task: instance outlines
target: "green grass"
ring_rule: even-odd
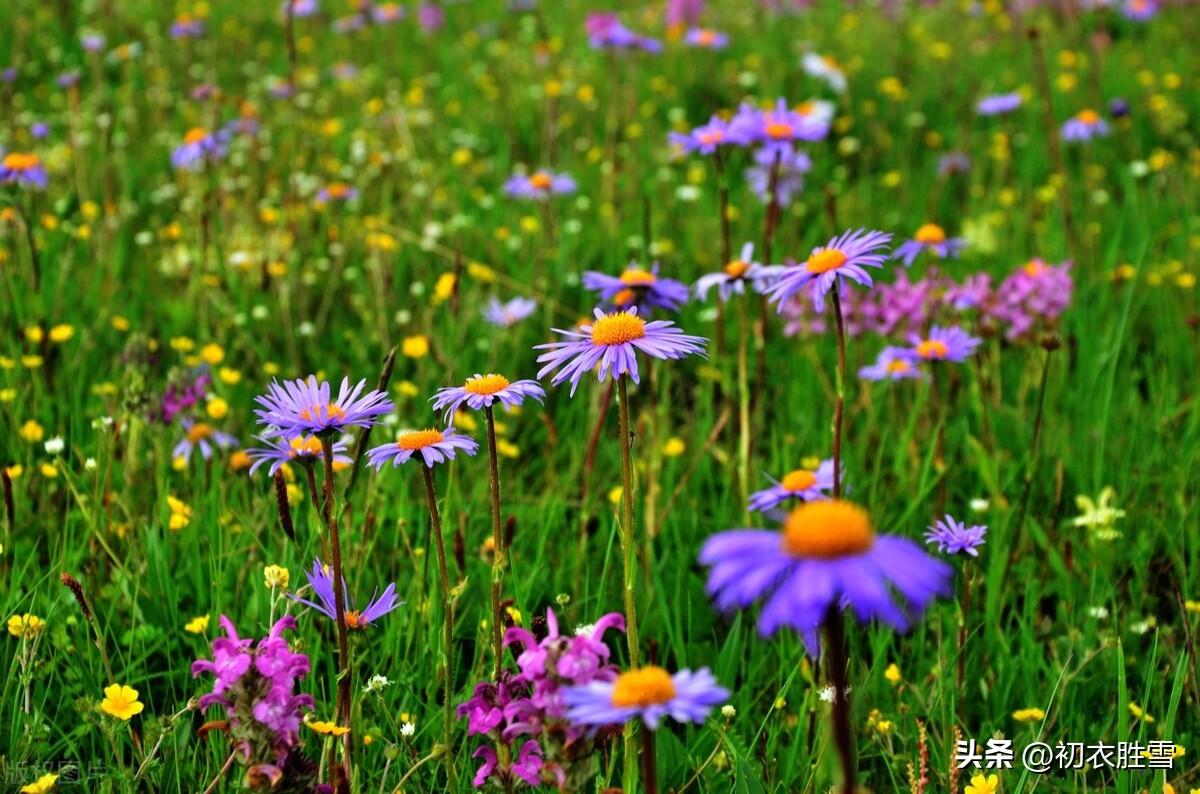
[[[1074,261],[1075,290],[1041,394],[1043,349],[988,339],[978,366],[956,366],[944,380],[945,467],[937,465],[928,383],[848,384],[844,458],[853,496],[869,507],[877,529],[918,538],[944,508],[990,527],[975,574],[963,689],[954,684],[959,610],[940,601],[908,635],[849,623],[851,699],[862,783],[875,793],[908,790],[906,766],[918,760],[918,720],[927,728],[932,791],[945,791],[956,725],[964,738],[1094,742],[1169,740],[1188,748],[1167,777],[1179,792],[1200,785],[1196,620],[1180,604],[1200,597],[1198,346],[1194,260],[1199,249],[1196,15],[1176,7],[1142,27],[1110,15],[1013,17],[948,8],[906,10],[899,19],[827,2],[800,16],[764,17],[742,3],[712,3],[711,24],[733,37],[724,53],[697,52],[671,42],[660,56],[611,57],[585,47],[585,4],[544,2],[539,15],[509,13],[495,0],[450,5],[445,31],[425,36],[411,21],[341,37],[317,20],[297,20],[300,102],[270,100],[265,77],[289,71],[276,4],[212,1],[205,39],[172,42],[169,3],[48,4],[17,0],[0,8],[0,64],[19,64],[19,81],[0,85],[4,151],[38,150],[52,174],[44,193],[4,189],[2,203],[33,219],[43,279],[35,290],[28,246],[12,209],[1,218],[0,464],[20,467],[0,555],[2,616],[32,612],[47,621],[25,676],[20,639],[0,641],[0,777],[7,792],[68,764],[86,779],[62,790],[202,792],[228,755],[220,734],[197,737],[204,715],[183,710],[207,686],[188,672],[227,614],[246,635],[262,633],[288,602],[271,603],[262,566],[285,565],[298,588],[324,532],[297,470],[296,544],[280,532],[270,479],[230,469],[227,454],[177,471],[169,458],[180,429],[143,421],[169,376],[215,342],[241,380],[214,384],[230,411],[218,424],[248,444],[254,434],[253,399],[272,375],[376,378],[387,350],[413,334],[429,336],[431,355],[398,358],[391,385],[401,426],[433,423],[425,397],[480,370],[533,378],[535,346],[591,310],[578,275],[651,259],[685,282],[722,265],[714,171],[702,158],[672,159],[665,135],[742,102],[830,95],[798,66],[808,44],[846,64],[851,80],[829,140],[809,147],[814,169],[777,228],[775,258],[801,258],[842,228],[877,227],[905,236],[930,220],[973,243],[947,273],[1005,275],[1033,256]],[[650,577],[639,589],[642,647],[670,668],[709,666],[730,691],[737,716],[657,733],[662,791],[827,791],[840,776],[818,683],[796,636],[758,637],[752,613],[723,617],[710,608],[696,555],[705,537],[745,523],[737,482],[737,406],[709,445],[736,383],[731,312],[728,353],[661,365],[633,392],[637,528],[655,527]],[[362,474],[342,528],[350,589],[364,595],[395,580],[406,605],[354,640],[356,791],[388,790],[440,741],[441,613],[419,472],[409,466]],[[586,503],[580,502],[586,450],[605,389],[591,380],[501,420],[519,455],[501,460],[505,510],[515,537],[504,590],[525,625],[551,605],[569,627],[621,608],[621,554],[610,490],[621,483],[615,403],[600,436]],[[767,327],[767,379],[754,396],[754,483],[830,451],[835,353],[832,335],[784,337],[773,314]],[[482,454],[436,470],[453,578],[463,583],[455,631],[457,699],[490,671],[487,461]],[[1107,139],[1064,150],[1064,182],[1050,156],[1029,26],[1042,31],[1055,121],[1122,96],[1134,110]],[[256,144],[240,141],[212,175],[173,173],[168,156],[188,128],[234,118],[242,101],[254,103],[263,130]],[[1099,771],[1041,776],[1019,768],[1000,773],[1004,792],[1163,791],[1163,773]],[[109,678],[82,614],[57,577],[67,571],[84,583],[117,681],[137,688],[147,708],[129,724],[103,716],[98,707]],[[297,640],[314,664],[303,684],[324,720],[333,715],[336,642],[330,624],[300,610]],[[548,213],[505,199],[499,187],[519,163],[568,171],[580,188]],[[1076,494],[1093,497],[1112,486],[1122,536],[1104,543],[1073,524]],[[764,208],[743,182],[741,159],[730,167],[733,243],[762,240]],[[479,317],[489,295],[538,297],[538,313],[504,333]],[[129,61],[89,60],[77,42],[81,27],[104,32],[110,48],[138,40],[141,52]],[[985,120],[971,111],[981,94],[1021,89],[1029,99],[1015,115]],[[313,210],[311,193],[337,179],[362,191],[346,209]],[[588,791],[621,785],[620,742],[602,757]],[[688,332],[714,336],[713,305],[689,304],[676,319]],[[441,765],[429,762],[409,776],[406,791],[446,791]],[[969,176],[938,179],[936,158],[954,148],[972,156]],[[868,334],[849,340],[850,370],[872,361],[884,341]],[[661,16],[628,6],[626,23],[661,36]],[[168,494],[192,507],[189,527],[169,530]],[[31,341],[28,327],[73,326],[64,343]],[[478,741],[458,724],[455,753],[462,774]],[[42,473],[51,436],[65,439],[56,477]],[[443,274],[459,273],[457,297],[438,302],[434,286]],[[81,69],[77,95],[54,86],[56,75]],[[377,697],[360,691],[372,673],[395,681]],[[189,98],[206,81],[221,89],[216,104]],[[339,84],[329,68],[353,61],[360,75]],[[305,728],[304,747],[315,759],[331,751]],[[1013,710],[1043,708],[1044,722],[1016,723]],[[1073,243],[1054,184],[1065,192],[1075,221]],[[150,339],[158,346],[145,366],[130,355]],[[198,615],[212,616],[205,635],[183,630]],[[29,140],[33,120],[51,125],[47,141]],[[19,432],[32,419],[45,429],[35,444]],[[885,735],[868,726],[872,709],[893,726]],[[662,455],[667,438],[684,441],[683,456]],[[417,724],[411,739],[398,734],[401,712]],[[1096,50],[1094,33],[1112,29],[1111,46]],[[904,674],[898,686],[883,677],[891,662]],[[238,767],[217,790],[238,788]],[[1135,720],[1131,701],[1156,719]]]

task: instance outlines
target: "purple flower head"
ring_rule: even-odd
[[[811,170],[812,164],[808,155],[801,150],[788,148],[760,149],[754,153],[755,165],[746,169],[745,176],[752,192],[765,204],[769,204],[771,200],[771,186],[772,170],[776,171],[774,188],[776,202],[782,207],[790,206],[795,195],[799,194],[803,188],[805,175]]]
[[[1086,109],[1078,113],[1062,125],[1060,134],[1063,140],[1069,142],[1083,142],[1098,137],[1103,137],[1109,135],[1109,126],[1099,114],[1094,111]]]
[[[59,74],[56,79],[56,83],[60,88],[69,89],[77,86],[81,77],[79,70],[69,70]]]
[[[649,270],[642,269],[636,262],[631,262],[618,277],[594,271],[584,271],[582,282],[585,288],[599,293],[600,299],[618,309],[636,307],[643,310],[658,309],[677,311],[689,299],[689,291],[686,285],[676,280],[659,277],[659,265],[655,262]]]
[[[170,30],[171,37],[177,39],[198,38],[204,34],[204,23],[200,20],[184,14],[177,17],[172,24]]]
[[[417,17],[420,28],[427,33],[436,33],[444,26],[446,18],[445,10],[440,4],[432,2],[424,2],[418,9]]]
[[[986,96],[977,103],[976,110],[979,115],[986,116],[992,116],[1006,114],[1017,110],[1023,103],[1020,93],[1012,92],[1013,93],[999,94]]]
[[[522,405],[526,397],[541,403],[545,395],[544,389],[534,380],[519,380],[512,383],[502,375],[494,374],[483,375],[478,373],[466,381],[462,387],[448,387],[440,389],[432,399],[434,411],[444,411],[447,422],[463,404],[475,411],[491,406],[497,401],[509,408]]]
[[[283,465],[294,462],[307,466],[323,459],[323,446],[320,438],[313,435],[299,435],[289,439],[278,436],[258,436],[259,440],[267,446],[263,448],[253,448],[245,450],[253,462],[248,473],[252,476],[261,466],[269,462],[270,466],[268,472],[272,477]],[[348,446],[345,441],[336,441],[332,447],[334,455],[334,466],[349,465],[353,462],[346,453]]]
[[[360,611],[355,609],[344,579],[341,584],[343,593],[344,615],[346,627],[352,630],[366,629],[370,625],[403,604],[396,594],[396,588],[394,583],[389,584],[382,594],[374,595],[365,608]],[[324,564],[316,557],[312,569],[305,574],[318,602],[310,601],[288,592],[288,597],[317,611],[332,620],[336,621],[336,606],[332,570],[330,566]]]
[[[190,409],[205,397],[211,377],[206,369],[202,368],[174,375],[165,389],[161,399],[159,419],[164,423],[171,423],[176,417]]]
[[[336,399],[332,395],[329,383],[312,377],[280,382],[274,381],[269,385],[267,394],[256,397],[256,402],[263,408],[255,410],[260,423],[276,430],[287,439],[306,434],[327,434],[353,427],[368,428],[381,416],[393,410],[394,406],[385,393],[374,389],[363,393],[367,381],[361,380],[351,389],[348,378],[343,378]]]
[[[405,6],[392,2],[370,6],[371,20],[378,25],[386,25],[395,23],[404,19],[407,13]]]
[[[909,335],[909,341],[916,358],[923,361],[942,361],[961,362],[973,355],[982,340],[972,336],[957,326],[945,328],[936,325],[931,328],[927,336],[915,333]]]
[[[197,127],[189,130],[185,135],[182,143],[173,150],[171,157],[172,164],[176,169],[192,171],[199,170],[205,163],[216,160],[223,156],[226,149],[225,142],[220,135],[214,134],[203,128]]]
[[[172,459],[190,460],[193,452],[198,449],[204,461],[212,457],[214,447],[224,450],[238,446],[238,438],[218,430],[204,422],[197,422],[185,416],[181,421],[185,436],[175,446],[172,451]]]
[[[740,138],[760,145],[773,156],[791,154],[793,144],[800,141],[815,141],[823,139],[829,132],[829,119],[824,117],[824,113],[815,111],[816,106],[808,103],[799,110],[791,109],[785,99],[779,98],[774,108],[765,110],[744,103],[729,124],[732,133]]]
[[[832,490],[834,469],[832,459],[827,459],[820,462],[816,469],[801,468],[790,471],[779,482],[769,477],[772,485],[768,488],[750,494],[748,507],[751,511],[767,513],[779,505],[793,500],[804,502],[826,499]]]
[[[782,309],[784,302],[811,282],[815,282],[810,294],[815,311],[822,312],[825,296],[840,280],[848,279],[868,287],[874,283],[864,267],[880,268],[887,257],[885,250],[891,239],[891,234],[860,229],[835,237],[825,246],[815,248],[805,263],[788,266],[767,295]]]
[[[281,3],[280,10],[280,16],[285,18],[290,14],[295,19],[301,19],[314,16],[318,13],[320,9],[318,0],[285,0]]]
[[[1128,101],[1122,98],[1114,98],[1109,105],[1109,112],[1112,117],[1118,119],[1126,117],[1130,114],[1130,106]]]
[[[568,175],[564,173],[556,173],[542,169],[529,175],[515,174],[504,183],[503,190],[508,196],[525,200],[544,201],[552,196],[573,194],[577,188],[575,181]]]
[[[35,153],[11,152],[4,155],[0,163],[0,184],[14,184],[24,188],[28,188],[40,190],[45,188],[48,182],[48,176],[39,156]]]
[[[517,297],[502,303],[494,296],[489,299],[488,304],[484,311],[484,318],[494,326],[509,328],[533,314],[538,306],[537,301],[529,298]]]
[[[646,666],[623,673],[612,681],[594,681],[586,685],[564,688],[563,697],[568,706],[567,717],[573,724],[590,727],[623,724],[635,718],[641,719],[649,730],[656,730],[664,717],[668,716],[678,722],[702,723],[712,709],[726,701],[730,694],[717,683],[707,667],[694,672],[685,669],[672,675],[661,667]]]
[[[659,53],[662,49],[662,44],[658,40],[635,33],[624,26],[615,14],[607,13],[590,13],[585,21],[590,46],[595,49],[610,49],[615,50],[636,49],[651,53]]]
[[[341,182],[335,182],[321,188],[316,195],[314,201],[319,206],[331,204],[343,204],[358,198],[359,192],[355,187]]]
[[[982,307],[991,300],[992,293],[991,276],[986,273],[978,273],[967,277],[961,284],[953,283],[947,286],[942,297],[943,302],[958,311],[965,311]]]
[[[904,242],[893,251],[892,256],[903,263],[905,267],[910,267],[918,256],[923,252],[927,251],[940,258],[957,257],[965,244],[963,238],[948,238],[943,228],[937,224],[927,223],[918,228],[913,238]]]
[[[686,335],[670,321],[646,321],[638,316],[637,306],[626,310],[607,314],[595,309],[595,322],[580,326],[579,331],[553,329],[568,340],[538,345],[535,349],[548,350],[536,359],[545,365],[538,373],[539,380],[557,369],[551,383],[555,386],[570,380],[572,396],[581,378],[598,367],[598,380],[603,383],[609,375],[615,378],[627,375],[636,383],[640,381],[636,355],[639,351],[659,359],[678,359],[697,354],[703,355],[707,339]]]
[[[463,450],[467,455],[474,456],[478,449],[478,443],[468,436],[457,433],[451,425],[444,430],[429,429],[406,431],[399,434],[396,441],[379,446],[368,451],[368,462],[378,471],[389,461],[395,466],[405,463],[418,454],[426,466],[431,468],[438,463],[454,459],[458,450]]]
[[[667,137],[671,144],[678,147],[684,154],[699,153],[707,156],[715,153],[719,147],[732,145],[739,146],[748,145],[749,141],[741,135],[732,130],[729,124],[714,114],[708,122],[686,133],[670,132]]]
[[[1130,20],[1138,22],[1146,22],[1152,18],[1157,14],[1159,7],[1159,3],[1155,0],[1126,0],[1122,4],[1120,9],[1122,16]]]
[[[704,302],[708,293],[713,287],[717,288],[720,300],[725,303],[733,294],[744,294],[747,283],[755,293],[764,294],[784,270],[784,266],[776,265],[767,266],[753,261],[754,245],[748,242],[743,247],[738,258],[728,263],[719,271],[707,274],[699,278],[694,286],[697,299]]]
[[[1069,306],[1073,291],[1073,281],[1070,275],[1071,263],[1065,262],[1059,265],[1051,265],[1038,257],[1017,269],[995,288],[984,308],[990,319],[1005,327],[1005,337],[1010,340],[1027,339],[1034,331],[1053,327],[1062,313]]]
[[[785,625],[800,634],[810,655],[818,656],[818,630],[830,609],[850,607],[860,621],[880,620],[898,631],[906,631],[937,595],[949,596],[952,571],[949,566],[931,557],[912,540],[900,536],[875,534],[865,509],[843,500],[821,500],[801,504],[788,515],[781,530],[739,529],[716,534],[705,542],[698,560],[710,568],[707,590],[719,610],[745,609],[760,600],[764,603],[757,623],[761,635],[769,637]]]
[[[693,28],[688,30],[684,37],[684,41],[688,46],[705,49],[718,50],[724,49],[728,45],[729,39],[727,34],[708,28]]]
[[[107,43],[105,37],[101,34],[93,32],[85,32],[80,35],[80,42],[82,47],[85,52],[93,53],[102,51]]]
[[[668,0],[665,17],[666,24],[670,27],[678,27],[698,24],[704,15],[705,7],[705,0]]]
[[[872,381],[891,380],[920,379],[924,377],[924,373],[919,367],[917,357],[912,349],[892,346],[888,346],[881,351],[874,364],[859,369],[858,376],[863,379]]]
[[[36,140],[42,140],[49,136],[49,126],[42,122],[35,122],[30,125],[29,131],[32,138]]]
[[[968,526],[948,514],[928,528],[925,538],[928,544],[936,546],[942,554],[966,554],[974,557],[978,557],[978,549],[984,544],[987,527],[982,525]]]

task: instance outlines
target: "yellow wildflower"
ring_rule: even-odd
[[[277,565],[271,565],[264,566],[264,583],[267,588],[279,588],[285,590],[288,588],[290,581],[290,574],[287,568]]]
[[[999,780],[998,775],[994,774],[986,777],[982,774],[976,774],[971,779],[970,783],[965,790],[965,794],[996,794],[999,789]]]
[[[37,421],[30,419],[25,422],[21,427],[19,432],[21,437],[26,441],[33,443],[41,442],[44,437],[44,428]]]
[[[429,342],[426,336],[418,334],[405,337],[402,342],[401,351],[404,356],[411,358],[421,358],[425,356],[429,353]]]
[[[1041,708],[1032,707],[1017,710],[1012,713],[1012,718],[1019,722],[1027,722],[1040,721],[1045,718],[1045,713]]]
[[[26,613],[22,615],[13,615],[8,619],[7,626],[9,633],[15,637],[25,639],[34,639],[45,627],[45,622],[37,616],[30,613]]]
[[[187,622],[184,627],[185,631],[195,634],[202,634],[207,630],[210,620],[209,615],[201,615],[194,618]]]
[[[104,689],[105,697],[101,703],[102,711],[123,721],[127,721],[137,714],[141,713],[145,705],[139,702],[139,693],[131,687],[114,683]]]
[[[34,782],[23,786],[20,790],[20,794],[48,794],[55,790],[55,785],[59,775],[54,773],[47,773],[42,775]]]

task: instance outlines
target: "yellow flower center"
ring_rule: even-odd
[[[295,457],[299,455],[310,455],[315,456],[322,453],[322,442],[315,436],[292,438],[289,443],[291,448],[290,457]]]
[[[507,388],[510,384],[509,380],[503,376],[498,374],[489,374],[471,378],[467,380],[464,386],[465,390],[473,394],[480,395],[493,395]]]
[[[917,231],[915,235],[915,241],[926,244],[935,244],[944,242],[946,238],[944,230],[937,224],[928,223],[921,226]]]
[[[187,440],[194,444],[211,437],[214,431],[211,425],[204,423],[196,422],[187,432]]]
[[[646,666],[619,675],[613,687],[612,705],[616,707],[643,707],[662,704],[668,702],[676,696],[675,686],[667,670],[657,666]]]
[[[604,316],[596,320],[592,327],[591,338],[593,345],[602,346],[622,344],[645,337],[646,322],[635,315],[626,312],[622,312]]]
[[[910,362],[904,359],[895,359],[887,363],[887,371],[894,374],[905,373],[909,372],[911,370],[911,366]]]
[[[829,68],[836,71],[842,71],[839,62],[831,56],[821,56],[822,62]]]
[[[419,450],[443,441],[445,436],[437,429],[424,429],[426,430],[411,431],[402,433],[397,437],[396,444],[399,448],[407,450]]]
[[[631,288],[627,288],[619,291],[613,296],[613,301],[616,306],[628,306],[636,300],[637,294],[635,290]]]
[[[530,187],[539,190],[548,190],[552,185],[552,177],[546,172],[539,171],[530,176],[528,180]]]
[[[647,286],[656,282],[656,276],[651,272],[637,268],[631,268],[626,270],[621,274],[620,279],[623,284],[633,287]]]
[[[916,349],[919,356],[928,359],[935,359],[944,358],[948,353],[948,348],[946,344],[939,340],[929,339],[921,341],[918,345]]]
[[[198,143],[204,140],[208,137],[208,133],[206,129],[201,127],[193,127],[185,134],[184,141],[187,144],[193,144]]]
[[[794,133],[794,127],[789,123],[777,121],[769,122],[765,125],[765,132],[768,137],[774,139],[790,139]]]
[[[301,418],[311,421],[314,417],[319,418],[337,419],[345,417],[345,412],[339,405],[332,404],[314,405],[309,409],[305,409],[300,412]]]
[[[367,626],[366,622],[362,617],[360,611],[348,610],[343,613],[347,629],[357,629]]]
[[[1023,268],[1028,275],[1036,277],[1041,275],[1044,271],[1045,267],[1044,263],[1038,260],[1031,260]]]
[[[23,171],[31,169],[38,166],[40,161],[38,155],[34,153],[24,153],[14,152],[5,156],[3,160],[3,166],[7,169],[17,171]]]
[[[871,548],[874,537],[868,514],[864,509],[850,502],[839,500],[807,502],[791,512],[786,520],[783,530],[783,547],[786,552],[801,557],[836,558],[865,552]]]
[[[811,254],[806,264],[806,268],[810,273],[821,274],[841,267],[848,259],[847,255],[839,249],[833,248],[827,248]]]
[[[790,472],[782,479],[781,484],[787,491],[797,492],[805,490],[812,487],[816,482],[816,476],[814,472],[806,469],[798,469]]]
[[[726,274],[732,278],[742,278],[750,268],[750,263],[740,260],[734,260],[725,265],[723,269]]]
[[[1086,109],[1079,112],[1076,117],[1078,121],[1088,125],[1093,125],[1099,122],[1100,118],[1098,113],[1090,109]]]

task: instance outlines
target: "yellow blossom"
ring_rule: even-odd
[[[1012,718],[1019,722],[1027,722],[1040,721],[1045,718],[1045,713],[1041,708],[1032,707],[1017,710],[1012,713]]]
[[[102,711],[121,720],[125,721],[142,712],[144,705],[138,701],[139,693],[131,687],[114,683],[104,689],[105,697],[101,703]]]
[[[621,501],[623,493],[623,487],[618,485],[612,488],[608,493],[608,498],[611,503],[615,505],[619,505]]]
[[[496,449],[498,454],[502,457],[514,459],[519,457],[520,451],[518,446],[507,440],[503,439],[498,439]]]
[[[290,574],[287,568],[277,565],[272,564],[264,567],[264,583],[266,587],[270,589],[277,588],[285,590],[288,588],[290,581]]]
[[[224,349],[219,344],[213,343],[209,343],[202,348],[200,352],[201,358],[207,363],[214,366],[218,364],[224,359],[225,353]]]
[[[130,327],[130,321],[123,316],[118,315],[111,318],[111,325],[113,329],[121,332],[128,331]]]
[[[38,467],[43,477],[50,478],[55,478],[58,476],[59,472],[56,464],[52,462],[44,462]]]
[[[14,615],[9,618],[7,624],[8,631],[12,636],[24,639],[31,639],[37,636],[46,626],[45,622],[37,616],[30,613],[26,613],[22,615]]]
[[[242,378],[240,371],[229,367],[223,367],[218,371],[218,375],[222,383],[229,385],[237,384]]]
[[[44,331],[40,326],[34,325],[24,328],[24,333],[26,340],[36,345],[44,340]]]
[[[193,618],[184,625],[184,630],[190,633],[197,634],[202,634],[207,630],[210,620],[209,615],[202,615]]]
[[[190,523],[192,512],[190,506],[172,495],[168,495],[167,500],[171,513],[168,525],[171,530],[177,531],[187,527]]]
[[[429,352],[429,342],[426,336],[417,334],[405,337],[402,342],[401,351],[406,357],[413,358],[420,358],[426,356]]]
[[[21,427],[19,432],[21,437],[26,441],[33,443],[41,442],[44,437],[44,428],[36,421],[31,419],[26,421]]]
[[[900,669],[897,664],[891,662],[884,671],[884,678],[891,684],[896,685],[902,681],[902,675]]]
[[[48,794],[56,789],[55,785],[59,775],[54,773],[47,773],[42,775],[34,782],[23,786],[20,790],[20,794]]]
[[[24,468],[19,464],[15,464],[10,466],[6,467],[5,472],[10,479],[14,480],[18,478],[23,474]]]
[[[50,340],[55,343],[62,343],[68,341],[74,335],[74,329],[72,325],[68,324],[58,324],[51,328],[49,334]]]
[[[331,721],[310,720],[305,723],[309,728],[318,733],[325,735],[342,736],[346,734],[350,731],[349,727],[340,726]]]
[[[434,291],[434,300],[435,304],[443,302],[449,299],[454,294],[456,283],[456,275],[452,272],[445,272],[440,274],[435,284]]]
[[[976,774],[971,779],[970,783],[966,788],[964,794],[996,794],[999,789],[999,780],[998,775],[994,774],[986,777],[982,774]]]
[[[662,454],[667,457],[677,457],[683,454],[686,450],[686,443],[681,439],[677,437],[671,437],[663,444]]]
[[[229,408],[228,402],[224,399],[219,397],[214,397],[208,401],[206,408],[208,416],[214,419],[222,419],[227,415]]]
[[[178,336],[170,339],[169,344],[172,349],[182,353],[187,353],[194,349],[195,344],[193,340],[185,336]]]
[[[1137,703],[1131,702],[1128,705],[1128,709],[1130,713],[1134,718],[1147,723],[1151,723],[1155,722],[1155,718],[1144,710]]]

